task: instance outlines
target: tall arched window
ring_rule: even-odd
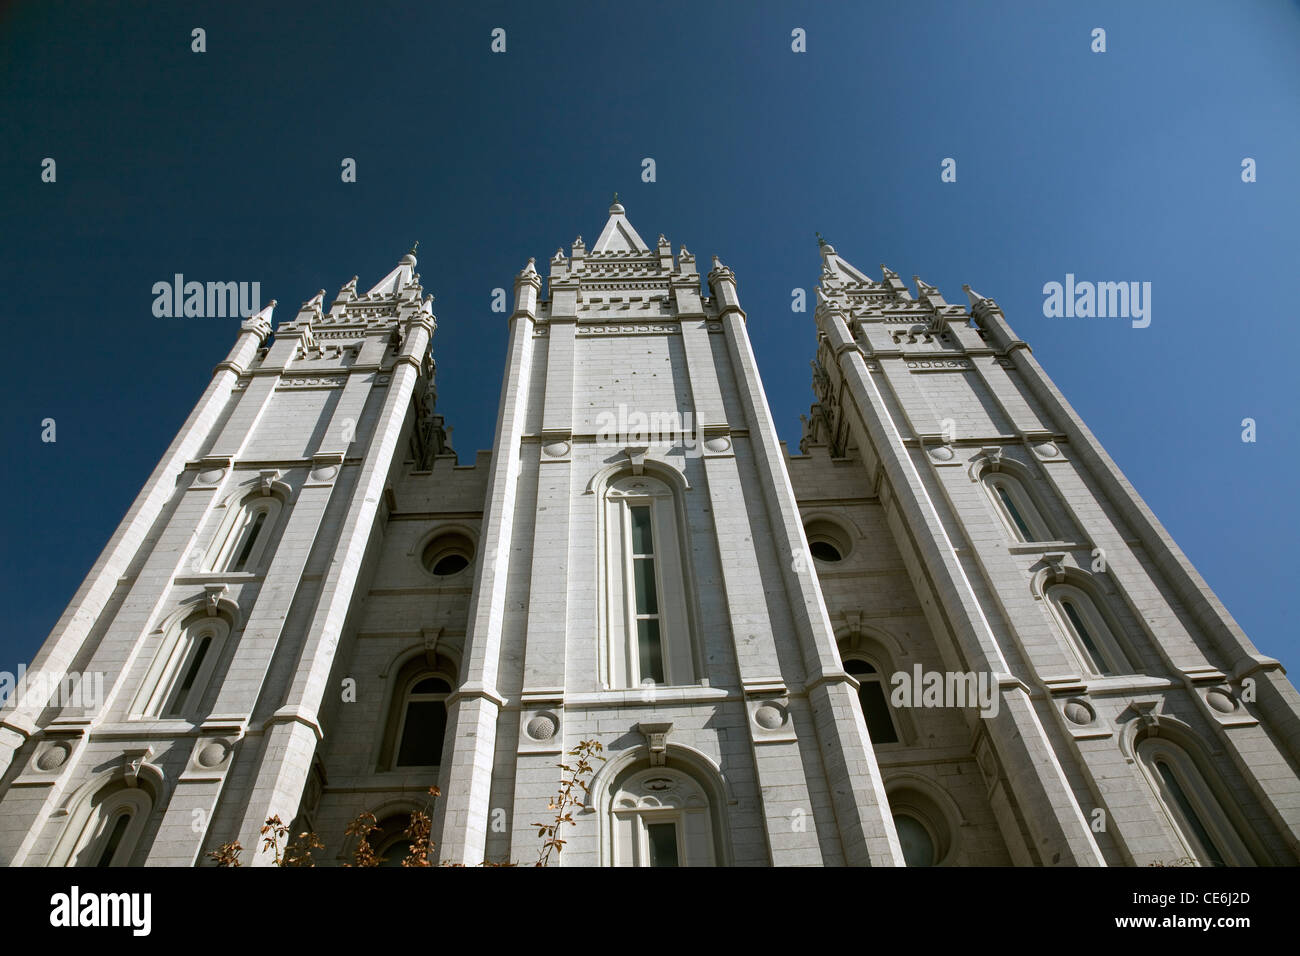
[[[166,636],[145,678],[131,712],[139,716],[183,719],[193,719],[200,716],[204,696],[212,681],[230,631],[230,624],[224,616],[197,614]]]
[[[664,767],[653,767],[634,773],[619,785],[611,798],[613,862],[615,866],[662,867],[714,866],[716,861],[712,817],[709,799],[703,787],[692,777],[684,772]]]
[[[1255,860],[1219,800],[1191,757],[1183,748],[1163,737],[1145,737],[1137,744],[1136,753],[1150,783],[1188,856],[1205,866],[1254,866]]]
[[[151,788],[143,785],[129,786],[119,779],[102,786],[89,797],[74,804],[70,809],[68,821],[49,861],[49,865],[104,868],[130,866],[135,860],[136,852],[154,804]]]
[[[882,675],[874,664],[862,658],[848,658],[843,661],[846,672],[854,676],[859,683],[858,697],[868,729],[871,742],[878,745],[898,743],[900,739],[893,717]]]
[[[1133,668],[1129,658],[1106,617],[1087,594],[1079,588],[1069,584],[1054,584],[1047,589],[1046,595],[1063,633],[1085,673],[1098,676],[1132,673]]]
[[[697,681],[676,501],[672,491],[664,482],[649,476],[628,476],[611,483],[605,494],[605,537],[606,623],[611,687],[635,687],[645,683],[687,685]]]
[[[252,571],[259,567],[282,510],[281,499],[275,494],[254,494],[247,497],[237,506],[232,506],[232,512],[223,523],[214,539],[209,555],[209,570],[237,572]]]
[[[408,683],[402,699],[393,765],[394,769],[406,767],[435,767],[440,765],[446,733],[447,717],[446,700],[451,690],[447,681],[438,675],[420,675]]]
[[[1005,525],[1008,532],[1014,539],[1024,542],[1055,540],[1055,536],[1029,493],[1017,478],[1004,472],[986,472],[982,481]]]

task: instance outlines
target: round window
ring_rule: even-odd
[[[851,551],[851,536],[845,529],[835,522],[825,519],[816,519],[809,522],[804,528],[812,557],[818,561],[832,563],[842,561]]]
[[[474,544],[465,534],[452,532],[436,536],[425,548],[422,557],[422,563],[429,572],[440,577],[455,575],[467,568],[474,558]]]
[[[905,862],[908,867],[929,867],[935,864],[936,858],[934,841],[928,829],[920,820],[908,814],[895,814],[894,820]]]
[[[817,540],[810,543],[810,551],[813,557],[819,560],[829,562],[837,562],[843,559],[839,550],[832,544],[826,541]]]

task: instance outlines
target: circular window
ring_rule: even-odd
[[[440,577],[455,575],[469,566],[474,556],[474,544],[466,535],[456,532],[436,536],[425,548],[422,557],[422,563],[429,572]]]
[[[812,557],[819,561],[831,563],[842,561],[851,551],[851,537],[845,529],[836,523],[825,519],[814,519],[804,527]]]
[[[887,794],[906,867],[936,866],[949,859],[952,851],[952,830],[947,816],[931,796],[910,786]]]
[[[468,557],[460,553],[449,553],[437,559],[430,571],[436,575],[445,576],[457,573],[469,565]]]
[[[813,557],[819,560],[829,562],[837,562],[843,559],[839,550],[832,544],[826,541],[814,541],[810,543],[810,551]]]
[[[927,827],[915,817],[908,814],[897,814],[893,817],[905,862],[908,867],[925,867],[932,866],[936,863],[935,843]]]

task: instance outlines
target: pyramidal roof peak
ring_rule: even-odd
[[[599,237],[591,250],[591,254],[600,254],[635,253],[648,254],[651,250],[627,219],[624,208],[618,199],[618,194],[614,193],[613,201],[609,208],[609,217]]]

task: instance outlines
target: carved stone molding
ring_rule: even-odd
[[[204,586],[204,603],[206,614],[210,617],[218,614],[220,604],[228,589],[226,584],[211,583]]]
[[[667,738],[673,727],[673,722],[639,722],[635,728],[646,738],[650,756],[650,766],[666,766],[667,752],[666,746]]]
[[[154,752],[152,747],[126,749],[122,755],[124,779],[128,787],[134,788],[138,786],[139,775],[145,766],[152,766],[152,760]]]
[[[267,469],[259,472],[259,483],[258,488],[262,496],[270,496],[274,483],[280,478],[281,472],[277,469]]]

